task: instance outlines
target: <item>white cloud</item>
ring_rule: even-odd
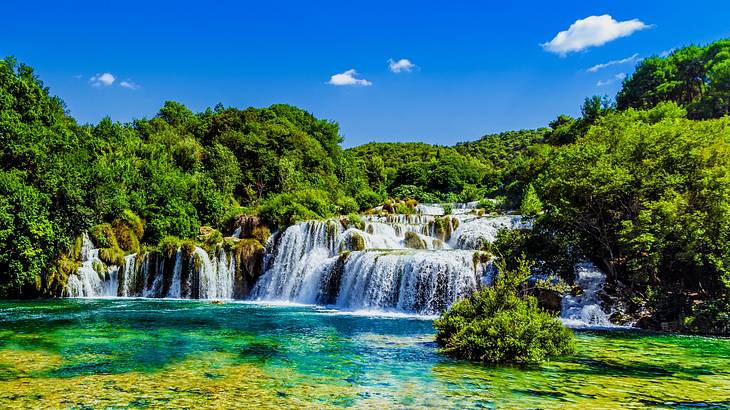
[[[610,85],[619,82],[623,81],[626,77],[626,73],[618,73],[611,78],[606,80],[599,80],[596,84],[598,87]]]
[[[590,47],[599,46],[619,38],[628,36],[637,31],[653,27],[637,19],[618,22],[609,15],[591,16],[582,19],[576,20],[567,30],[559,32],[552,40],[540,45],[547,51],[559,54],[563,56],[571,52],[581,51]]]
[[[392,59],[388,59],[388,64],[390,71],[394,73],[406,72],[410,72],[417,67],[411,61],[407,59],[401,59],[396,61]]]
[[[604,63],[595,65],[586,70],[592,73],[597,72],[602,69],[615,65],[619,65],[623,64],[632,63],[639,61],[640,59],[638,54],[633,54],[632,56],[622,59],[618,60],[614,60]]]
[[[135,83],[130,80],[125,80],[120,83],[120,85],[121,87],[133,90],[139,89],[140,87],[140,85]]]
[[[662,51],[659,55],[659,56],[663,58],[667,57],[672,54],[675,50],[674,48],[670,48],[672,49]]]
[[[357,73],[355,69],[351,69],[341,73],[332,75],[328,83],[329,84],[337,86],[369,86],[373,83],[365,79],[360,79],[356,78]]]
[[[97,74],[91,77],[89,81],[94,87],[111,86],[116,79],[111,73],[103,73],[101,74]]]

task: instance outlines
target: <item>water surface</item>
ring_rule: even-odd
[[[489,367],[453,360],[439,354],[433,340],[432,321],[409,317],[372,317],[348,314],[310,306],[281,306],[239,303],[217,305],[202,301],[128,299],[68,300],[21,302],[0,302],[0,408],[222,408],[259,406],[263,408],[571,408],[728,408],[730,404],[730,340],[696,337],[657,335],[627,331],[585,331],[578,333],[579,354],[574,358],[554,361],[535,368]]]

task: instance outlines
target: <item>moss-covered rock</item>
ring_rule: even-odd
[[[108,265],[122,266],[124,263],[125,252],[118,247],[110,247],[106,248],[99,249],[99,259]]]
[[[195,242],[191,239],[186,239],[180,242],[180,247],[182,251],[185,258],[189,258],[192,257],[197,246]]]
[[[406,247],[414,249],[426,249],[427,245],[425,241],[416,233],[409,231],[405,232],[405,237],[404,242]]]
[[[88,230],[89,237],[96,247],[101,248],[109,248],[118,247],[117,239],[116,238],[113,227],[107,223],[99,224],[92,227]]]
[[[132,253],[138,253],[140,248],[139,238],[133,229],[121,220],[116,220],[113,225],[114,232],[120,249]]]
[[[366,243],[364,237],[357,232],[351,231],[350,232],[343,243],[345,248],[341,251],[363,251],[366,247]]]
[[[477,251],[473,253],[472,259],[475,270],[479,264],[485,264],[491,261],[493,257],[491,253],[486,251]]]
[[[251,233],[251,238],[255,239],[261,243],[261,244],[265,244],[268,240],[271,235],[271,232],[269,227],[265,225],[260,225],[255,227],[254,227]]]
[[[165,257],[169,258],[173,257],[176,253],[178,248],[180,247],[181,243],[180,239],[174,236],[166,236],[159,242],[157,248],[160,253]]]
[[[263,244],[255,239],[248,238],[235,241],[223,246],[232,246],[231,255],[235,261],[236,270],[234,278],[234,297],[241,298],[248,296],[256,281],[263,272],[263,258],[265,251]]]
[[[448,216],[438,217],[429,223],[430,230],[432,231],[432,235],[438,238],[443,241],[448,241],[451,237],[453,231],[452,224],[452,218]]]

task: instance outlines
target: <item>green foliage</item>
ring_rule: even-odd
[[[365,223],[359,216],[359,215],[353,213],[347,216],[347,220],[348,224],[360,230],[364,230],[365,228]]]
[[[288,193],[278,194],[272,196],[262,203],[260,211],[268,223],[274,226],[282,227],[290,225],[298,221],[313,219],[323,219],[335,215],[336,209],[330,198],[329,193],[321,190],[311,189],[307,189]]]
[[[437,331],[437,342],[445,353],[461,358],[488,363],[509,363],[528,364],[539,363],[551,357],[573,354],[575,350],[574,335],[561,322],[537,306],[537,300],[532,296],[520,295],[520,286],[530,275],[529,263],[522,259],[515,270],[507,270],[503,263],[499,268],[499,274],[490,286],[477,291],[472,297],[456,303],[433,324]]]
[[[525,191],[520,207],[520,213],[524,216],[532,217],[539,215],[542,211],[542,204],[533,185],[529,183]]]
[[[651,57],[641,61],[632,75],[624,81],[623,87],[617,96],[617,104],[620,109],[634,108],[649,109],[664,101],[672,101],[683,107],[687,108],[690,118],[702,119],[709,118],[717,118],[730,113],[730,39],[723,39],[703,47],[691,46],[678,49],[666,57]]]
[[[118,247],[118,243],[115,235],[114,230],[110,224],[106,223],[93,226],[88,230],[89,237],[92,242],[96,246],[100,248]]]
[[[112,265],[121,266],[124,264],[124,251],[117,247],[107,247],[99,250],[99,257],[102,261],[108,265]]]
[[[573,144],[567,145],[558,150],[534,183],[546,213],[538,220],[538,229],[548,229],[567,239],[565,243],[580,243],[583,251],[606,268],[611,279],[618,279],[639,287],[659,283],[688,289],[721,291],[730,266],[730,248],[724,238],[730,230],[730,187],[728,177],[730,166],[730,124],[727,119],[698,122],[676,117],[676,110],[666,105],[661,105],[647,112],[631,110],[606,115]],[[660,119],[663,113],[669,113],[669,118]]]

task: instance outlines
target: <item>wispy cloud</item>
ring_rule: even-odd
[[[355,69],[351,69],[341,73],[332,75],[328,83],[335,86],[369,86],[373,83],[365,79],[357,78],[356,79],[357,73]]]
[[[410,72],[416,68],[417,66],[407,59],[401,59],[397,60],[389,59],[388,61],[388,65],[391,72],[396,73],[406,72]]]
[[[612,60],[608,62],[600,64],[595,65],[587,69],[588,72],[595,73],[610,66],[626,64],[630,63],[634,63],[640,60],[638,53],[636,53],[629,57],[622,59],[616,60]]]
[[[111,73],[104,73],[100,74],[93,75],[89,80],[92,86],[99,87],[107,87],[112,85],[116,79]]]
[[[626,73],[619,73],[613,76],[613,77],[606,80],[599,80],[595,85],[599,87],[606,86],[619,82],[623,81],[627,76]]]
[[[583,19],[576,20],[568,29],[560,32],[550,41],[541,45],[545,50],[551,52],[564,56],[569,53],[581,51],[591,47],[600,46],[616,39],[628,36],[637,31],[653,27],[652,25],[648,25],[637,19],[635,19],[619,22],[607,14],[599,16],[590,16]]]
[[[674,48],[670,48],[672,49],[662,51],[659,55],[661,57],[667,57],[672,54],[675,50]]]
[[[140,85],[131,81],[132,80],[125,80],[120,83],[120,85],[121,87],[133,90],[139,89],[140,87]]]

